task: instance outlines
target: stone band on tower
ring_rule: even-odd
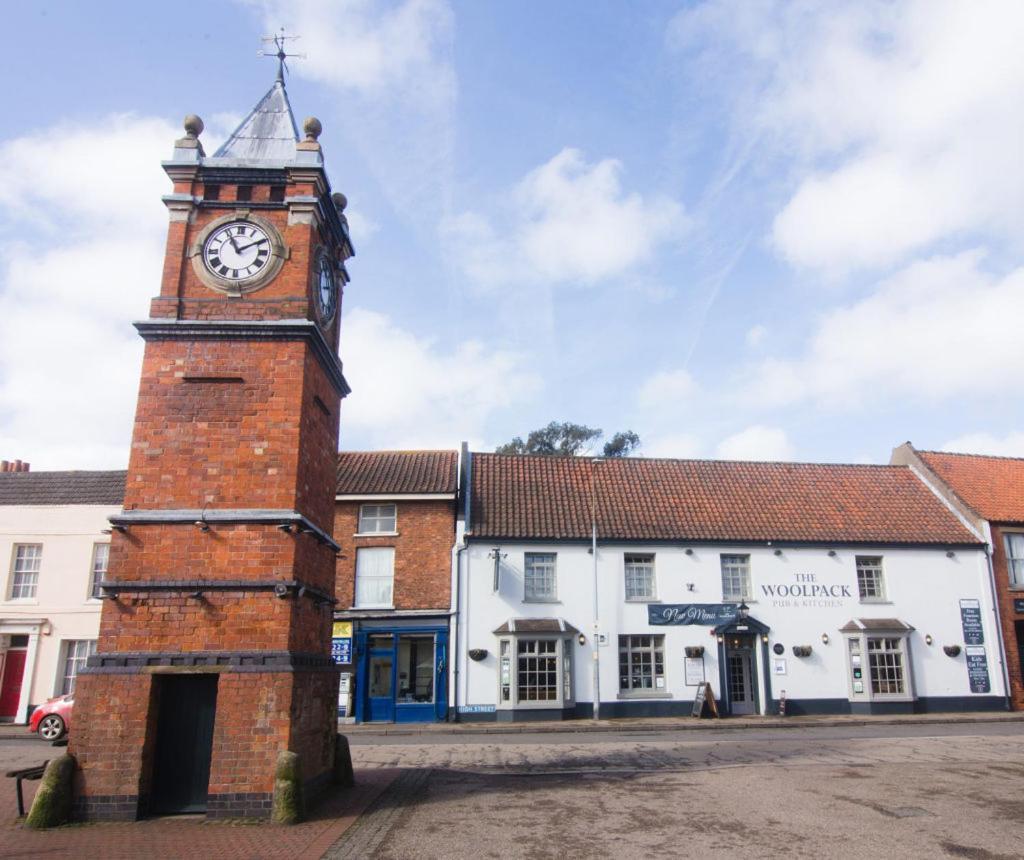
[[[332,537],[340,401],[349,391],[337,354],[342,289],[348,278],[343,262],[353,254],[340,193],[332,196],[319,142],[320,122],[309,118],[300,141],[283,81],[278,80],[223,146],[208,158],[199,140],[203,123],[192,115],[165,168],[174,188],[164,199],[171,215],[161,289],[146,320],[135,324],[146,343],[123,511],[111,520],[114,530],[98,648],[79,678],[71,753],[76,757],[75,816],[93,819],[132,819],[151,812],[195,812],[224,817],[269,815],[277,756],[285,750],[297,754],[307,793],[314,794],[330,779],[334,758],[338,675],[329,653],[337,546]]]

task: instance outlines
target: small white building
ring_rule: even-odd
[[[985,548],[953,512],[905,467],[629,459],[611,460],[471,454],[467,462],[465,545],[458,564],[459,621],[453,699],[460,719],[507,720],[544,719],[593,715],[596,663],[601,717],[685,714],[692,712],[698,689],[708,682],[721,714],[777,714],[784,700],[787,714],[919,712],[1004,709],[1007,702]]]
[[[99,583],[105,573],[110,543],[108,517],[121,511],[126,472],[56,472],[0,471],[0,575],[0,721],[25,723],[34,707],[52,696],[73,692],[77,671],[95,649],[100,619]]]

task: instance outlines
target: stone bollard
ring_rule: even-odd
[[[337,733],[334,759],[333,780],[335,784],[344,787],[351,787],[355,784],[353,768],[349,744],[346,737]]]
[[[34,798],[33,803],[25,822],[26,826],[35,829],[43,829],[60,826],[68,822],[70,815],[72,799],[72,781],[76,760],[70,755],[65,753],[47,764],[39,787]]]
[[[272,822],[283,824],[295,824],[303,820],[304,810],[302,777],[299,757],[295,752],[281,751],[278,756],[275,772],[275,779],[272,804]]]

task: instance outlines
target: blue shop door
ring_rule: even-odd
[[[447,717],[447,630],[421,630],[400,633],[398,637],[397,658],[395,720],[400,723],[442,721]]]
[[[395,677],[396,671],[395,636],[389,635],[372,635],[368,637],[366,682],[365,687],[368,704],[365,720],[373,722],[393,722],[395,718]]]

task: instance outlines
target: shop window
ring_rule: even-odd
[[[358,534],[368,534],[383,533],[394,534],[396,530],[396,504],[365,504],[360,507],[358,530]]]
[[[429,704],[434,702],[434,637],[430,635],[401,635],[399,639],[398,652],[398,693],[396,701],[400,703],[410,703]]]
[[[573,698],[572,663],[572,639],[528,638],[503,639],[499,644],[499,706],[542,706],[560,708],[571,706]]]
[[[724,554],[720,556],[723,602],[748,601],[752,600],[752,595],[750,577],[750,555],[728,555]]]
[[[1010,585],[1017,587],[1024,587],[1024,533],[1005,534],[1005,540],[1008,572]]]
[[[11,580],[10,599],[35,599],[37,592],[38,579],[41,562],[42,546],[34,544],[20,544],[15,546],[15,555]]]
[[[106,575],[108,568],[110,543],[94,543],[92,558],[90,596],[91,598],[98,599],[102,597],[100,585]]]
[[[64,644],[64,660],[60,691],[61,695],[73,694],[78,673],[85,664],[89,656],[96,652],[96,640],[67,640]]]
[[[621,635],[619,639],[619,661],[620,693],[628,693],[648,691],[654,692],[665,689],[664,662],[664,635]]]
[[[627,601],[652,601],[656,599],[654,560],[654,554],[626,554],[624,558],[625,578],[625,596]]]
[[[529,601],[555,601],[557,597],[556,576],[556,553],[526,553],[524,561],[524,600]]]
[[[885,592],[881,557],[873,556],[869,557],[857,556],[856,561],[857,578],[859,594],[861,602],[885,602]]]
[[[908,700],[914,698],[906,631],[894,631],[878,635],[862,635],[848,638],[847,643],[851,699],[864,701],[889,699]]]
[[[372,547],[356,549],[356,573],[355,608],[380,607],[391,607],[393,599],[394,559],[394,547]]]

